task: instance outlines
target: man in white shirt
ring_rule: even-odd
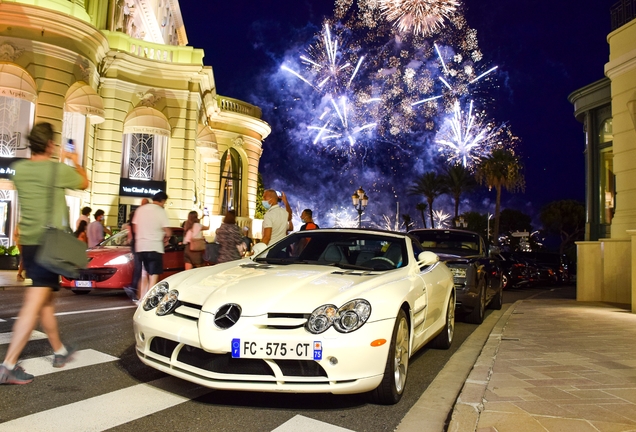
[[[268,246],[282,239],[287,235],[287,231],[293,229],[291,222],[292,215],[291,208],[284,193],[279,197],[276,191],[270,189],[264,190],[262,204],[268,210],[264,216],[263,229],[263,234],[261,242]],[[284,202],[286,209],[284,209],[277,204],[282,200]]]
[[[165,192],[159,192],[153,196],[153,202],[149,204],[141,206],[136,209],[132,222],[132,227],[134,231],[135,241],[135,251],[139,256],[144,268],[148,275],[142,276],[139,295],[139,299],[142,299],[150,287],[154,286],[158,281],[159,276],[163,271],[163,263],[164,245],[171,236],[171,230],[169,227],[169,221],[164,206],[168,198]]]

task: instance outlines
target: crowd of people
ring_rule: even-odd
[[[64,197],[65,189],[87,189],[89,182],[86,172],[78,161],[78,154],[61,146],[58,162],[69,161],[71,163],[58,163],[52,159],[57,148],[52,125],[48,123],[36,124],[28,136],[31,159],[13,162],[14,183],[20,197],[20,223],[13,236],[21,251],[17,280],[24,281],[23,271],[33,281],[32,286],[26,287],[23,304],[13,327],[12,337],[4,359],[0,366],[0,384],[28,384],[35,378],[18,365],[18,359],[38,321],[46,335],[54,352],[53,367],[62,367],[71,360],[76,348],[62,342],[58,331],[54,302],[54,292],[59,290],[59,274],[39,263],[36,257],[46,226],[52,226],[64,231],[68,226],[68,212]],[[133,256],[134,270],[131,285],[124,289],[135,300],[142,298],[158,280],[163,271],[163,255],[172,233],[168,217],[164,207],[168,197],[163,191],[154,194],[151,202],[145,197],[121,229],[126,229]],[[252,254],[283,238],[293,230],[292,211],[285,194],[268,188],[264,191],[262,203],[265,209],[262,237],[258,247],[250,237],[248,227],[239,228],[234,210],[227,211],[220,226],[215,232],[215,242],[220,247],[216,264],[232,261]],[[206,265],[203,255],[207,244],[203,234],[210,229],[209,216],[204,212],[208,220],[201,220],[197,211],[191,211],[183,225],[184,266],[186,270]],[[105,225],[105,212],[101,208],[95,211],[90,222],[91,208],[85,206],[75,224],[74,236],[89,248],[99,245],[107,235],[112,235],[111,227]],[[300,230],[318,229],[310,209],[305,209],[300,216],[303,222]],[[52,203],[48,211],[42,212],[41,202]],[[49,171],[51,176],[41,176]]]

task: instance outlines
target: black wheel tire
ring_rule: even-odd
[[[509,288],[510,281],[509,280],[507,275],[502,273],[501,277],[502,281],[502,289],[506,289]]]
[[[431,347],[439,349],[449,349],[452,344],[454,334],[455,324],[455,296],[453,291],[450,297],[445,317],[446,322],[444,327],[441,333],[436,336],[431,342]]]
[[[501,286],[498,292],[492,299],[488,306],[491,309],[497,310],[501,310],[503,305],[503,289]]]
[[[472,312],[465,317],[465,321],[468,323],[477,324],[481,324],[484,320],[486,305],[486,291],[485,280],[481,279],[479,282],[479,288],[480,286],[479,294],[480,300],[478,305],[474,308]]]
[[[379,386],[374,390],[370,392],[369,396],[372,403],[387,405],[392,405],[399,402],[403,394],[405,388],[409,363],[409,327],[405,312],[401,309],[396,319],[389,350],[383,378]]]
[[[73,289],[71,290],[74,294],[79,295],[85,295],[89,293],[91,291],[89,290],[75,290]]]

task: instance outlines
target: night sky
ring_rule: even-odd
[[[493,84],[487,85],[488,115],[500,122],[505,122],[521,141],[517,148],[525,167],[526,193],[503,193],[503,206],[521,210],[535,217],[543,204],[559,199],[584,200],[584,138],[582,125],[573,118],[573,107],[566,98],[574,90],[603,78],[603,68],[610,52],[605,38],[610,30],[610,8],[616,0],[515,0],[466,0],[464,7],[467,24],[476,30],[485,65],[499,66]],[[324,18],[333,16],[333,0],[279,0],[268,2],[235,0],[227,2],[180,2],[190,46],[205,49],[205,64],[213,66],[218,93],[259,105],[264,109],[264,119],[276,130],[265,140],[260,169],[267,187],[283,188],[304,206],[312,206],[319,214],[336,205],[349,206],[350,194],[367,178],[361,173],[346,185],[330,189],[323,184],[337,181],[338,176],[347,176],[352,165],[361,163],[354,160],[345,165],[341,158],[323,154],[318,156],[299,147],[278,125],[286,123],[268,74],[278,70],[284,55],[311,42],[311,36],[319,31]],[[403,187],[428,168],[425,155],[413,148],[407,158],[402,154],[401,182],[379,182],[374,196],[385,204],[377,212],[390,212],[395,200],[401,201],[401,213],[409,213],[416,220],[415,203],[422,200],[406,195]],[[484,212],[494,209],[494,195],[483,188],[463,201],[461,211],[472,209]],[[313,182],[311,167],[318,165],[323,162],[333,174]],[[438,203],[449,213],[452,208],[449,199],[443,198]],[[376,166],[372,175],[381,175],[383,169]],[[405,169],[410,159],[414,170]]]

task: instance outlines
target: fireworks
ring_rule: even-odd
[[[433,220],[435,224],[435,228],[449,228],[450,214],[446,213],[442,210],[433,210]]]
[[[456,0],[378,0],[380,9],[387,20],[394,23],[398,30],[405,33],[411,32],[417,35],[430,35],[440,30],[444,25],[444,21],[450,17],[456,10],[459,4]]]
[[[474,163],[491,152],[493,144],[494,132],[492,126],[483,124],[483,113],[473,112],[473,103],[472,100],[466,113],[461,112],[459,101],[455,103],[452,117],[447,119],[437,136],[435,142],[442,145],[438,150],[449,158],[448,159],[451,163],[460,164],[468,168],[472,168]]]
[[[299,57],[308,75],[304,75],[284,64],[281,69],[288,72],[308,85],[323,97],[314,109],[321,114],[306,128],[313,133],[312,140],[313,144],[323,143],[330,149],[339,148],[351,152],[361,136],[370,137],[377,124],[373,119],[372,109],[375,104],[382,101],[382,97],[369,97],[366,93],[357,92],[356,79],[364,61],[364,56],[358,56],[354,50],[347,47],[343,41],[346,37],[332,34],[330,24],[325,24],[319,40],[307,50],[307,54]]]

